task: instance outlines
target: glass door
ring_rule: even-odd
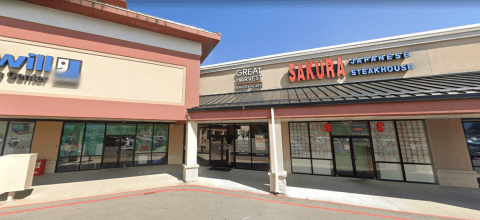
[[[132,166],[134,145],[134,136],[106,136],[105,141],[103,159],[103,163],[102,168],[108,168],[127,167]]]
[[[134,149],[134,140],[135,140],[133,136],[124,136],[126,137],[121,137],[121,139],[119,149],[119,157],[118,166],[121,167],[128,167],[132,166],[133,161]]]
[[[372,152],[369,138],[351,138],[351,142],[353,147],[353,156],[355,167],[356,177],[365,178],[374,178],[375,176],[372,156]]]
[[[222,145],[223,147],[222,140],[222,136],[217,136],[211,136],[211,152],[210,165],[213,166],[221,166],[222,158]]]
[[[335,161],[337,174],[338,176],[347,177],[355,177],[355,174],[353,168],[352,154],[350,142],[350,138],[333,138]]]
[[[114,168],[118,167],[118,151],[119,149],[120,141],[117,136],[106,136],[105,139],[104,149],[103,158],[103,163],[102,167],[105,168]]]
[[[234,140],[234,136],[223,136],[223,141],[222,139],[223,144],[222,159],[222,166],[227,167],[233,167],[234,163],[235,163],[234,158],[234,149],[233,144]]]
[[[234,149],[233,145],[234,137],[232,136],[217,135],[211,137],[211,158],[210,163],[212,166],[223,167],[233,167],[235,161],[234,160]]]
[[[370,178],[374,178],[375,176],[373,159],[372,150],[369,138],[361,137],[336,137],[333,138],[335,157],[335,161],[337,173],[338,176],[349,177]]]

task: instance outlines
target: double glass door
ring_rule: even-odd
[[[103,168],[131,167],[133,163],[134,147],[134,136],[106,136],[105,141],[103,157]]]
[[[350,177],[369,178],[373,178],[375,177],[371,143],[369,138],[361,137],[333,137],[334,150],[335,156],[335,160],[337,176]]]
[[[211,136],[211,152],[210,165],[218,167],[233,167],[235,161],[234,160],[234,149],[233,144],[234,140],[234,136],[222,135],[214,135],[216,136]]]

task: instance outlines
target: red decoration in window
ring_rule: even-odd
[[[377,125],[377,130],[380,132],[384,132],[385,131],[384,127],[384,123],[380,122],[378,122]]]
[[[331,132],[331,124],[330,123],[327,123],[325,124],[326,132]]]

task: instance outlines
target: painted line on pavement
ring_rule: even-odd
[[[450,219],[461,220],[465,220],[467,219],[446,216],[426,214],[422,213],[418,213],[403,211],[392,210],[379,208],[363,206],[341,203],[328,201],[307,199],[290,197],[279,195],[266,194],[251,192],[218,188],[206,186],[198,185],[178,185],[174,186],[168,186],[137,190],[106,194],[91,196],[68,199],[52,201],[36,203],[20,205],[16,206],[0,207],[0,210],[5,209],[22,207],[46,204],[50,203],[63,202],[75,200],[79,200],[93,198],[115,195],[131,193],[142,191],[146,191],[167,188],[186,187],[194,187],[207,188],[211,189],[228,191],[241,193],[245,193],[264,196],[269,196],[290,199],[294,199],[308,201],[313,201],[326,203],[339,205],[356,207],[361,208],[378,210],[382,211],[393,212],[431,217]],[[150,192],[135,194],[133,195],[140,195],[153,193],[157,193],[157,191],[152,191],[154,192]],[[75,203],[68,203],[71,204],[82,204],[77,202]],[[48,207],[58,207],[54,205]],[[89,200],[92,201],[96,201],[98,200]],[[31,210],[37,210],[35,209],[28,209]],[[117,198],[116,196],[111,198]],[[131,195],[126,195],[127,197]],[[122,196],[117,196],[122,198]],[[0,217],[2,214],[0,212]],[[101,199],[98,201],[102,201]]]
[[[313,201],[332,204],[339,205],[356,207],[361,208],[378,210],[383,211],[402,213],[408,214],[419,215],[430,217],[443,218],[448,219],[461,220],[465,220],[467,219],[454,217],[428,214],[411,212],[394,210],[380,208],[363,206],[350,204],[335,202],[321,200],[307,199],[291,197],[286,196],[282,195],[262,194],[260,193],[249,192],[234,190],[219,188],[205,186],[197,185],[185,185],[183,186],[200,187],[229,191],[242,193],[246,193],[260,195],[277,197],[281,198],[292,199],[308,201]]]
[[[362,212],[339,209],[336,209],[318,206],[313,206],[284,202],[265,199],[252,197],[219,192],[195,189],[165,189],[163,190],[159,190],[151,192],[147,192],[134,194],[125,195],[100,199],[85,201],[70,203],[51,206],[36,208],[32,209],[15,211],[11,212],[4,213],[0,213],[0,216],[10,215],[14,214],[23,213],[41,210],[69,206],[90,203],[103,201],[124,198],[142,195],[147,195],[155,193],[174,191],[193,191],[224,195],[256,200],[275,203],[295,206],[309,208],[325,210],[332,211],[341,212],[353,214],[370,216],[374,217],[378,217],[390,219],[405,220],[405,218],[401,218],[390,216],[374,214]]]

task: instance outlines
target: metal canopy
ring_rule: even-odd
[[[294,87],[270,90],[209,95],[200,96],[200,106],[188,110],[191,112],[198,111],[208,111],[234,109],[246,109],[280,107],[287,107],[321,105],[366,103],[381,102],[406,101],[429,100],[455,99],[470,98],[480,98],[480,72],[471,73],[450,74],[422,77],[418,77],[357,82],[299,87]]]

